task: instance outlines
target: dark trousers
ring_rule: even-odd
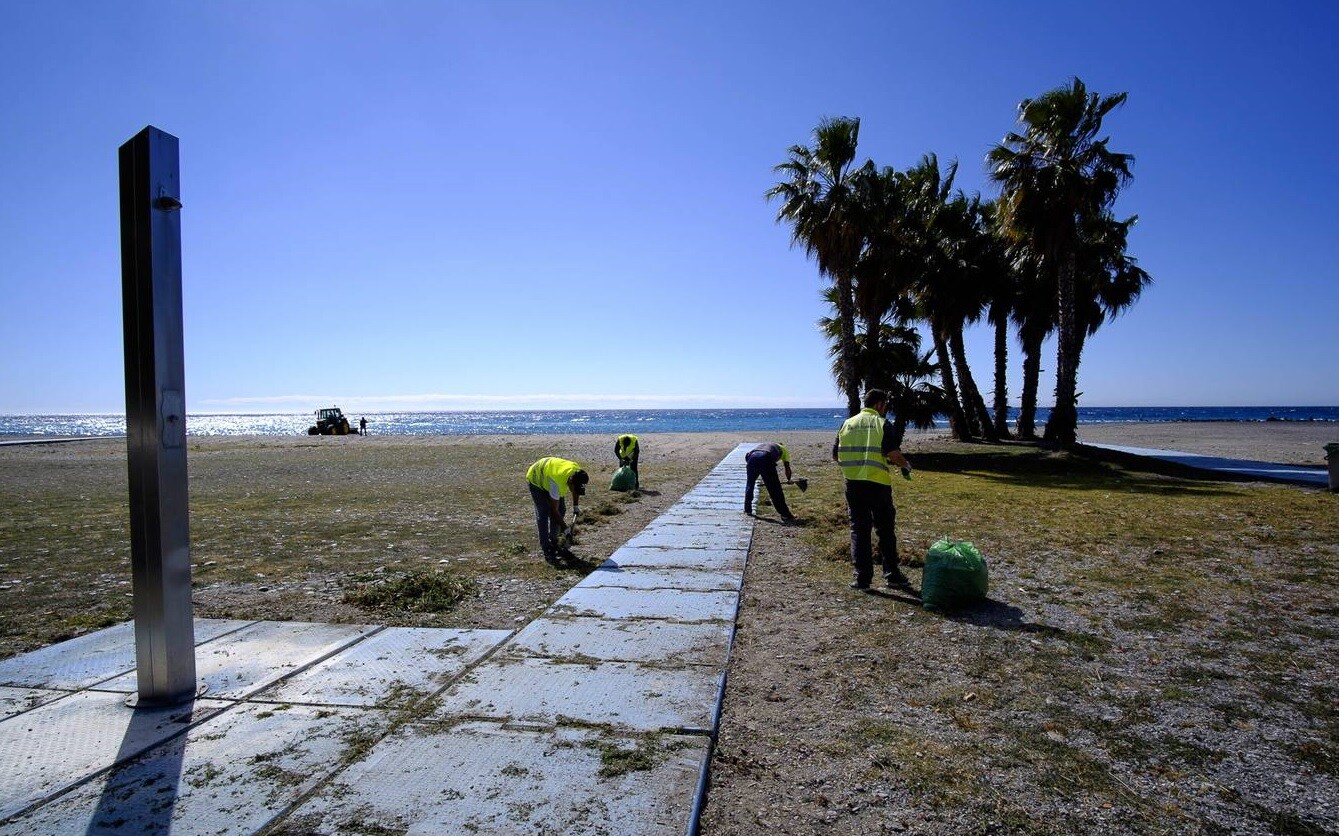
[[[548,492],[527,482],[534,505],[539,545],[543,554],[547,557],[556,557],[558,552],[558,537],[561,532],[558,525],[553,522],[549,504],[550,498]],[[565,500],[560,497],[559,502],[559,513],[565,516]]]
[[[846,480],[845,493],[850,517],[851,551],[855,582],[861,585],[869,585],[873,575],[871,529],[877,531],[883,572],[886,579],[899,574],[895,526],[895,511],[891,487],[867,480]]]
[[[780,480],[776,468],[776,462],[765,453],[748,453],[746,457],[746,470],[745,513],[752,513],[753,507],[754,486],[757,479],[761,478],[767,490],[772,503],[783,520],[792,516],[787,505]]]

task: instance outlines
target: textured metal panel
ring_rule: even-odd
[[[577,584],[577,588],[606,587],[618,587],[632,589],[674,589],[684,591],[737,591],[743,582],[739,571],[725,570],[713,572],[682,568],[666,569],[612,566],[606,563],[585,577]]]
[[[1252,478],[1328,487],[1328,470],[1324,467],[1300,467],[1248,460],[1235,459],[1175,451],[1110,444],[1087,444],[1089,446],[1162,461],[1212,472],[1223,472]]]
[[[0,834],[50,834],[56,836],[75,833],[120,834],[250,834],[258,831],[340,766],[341,757],[353,739],[388,725],[383,712],[296,706],[284,707],[248,705],[230,710],[170,741],[19,818],[0,827]]]
[[[135,638],[133,622],[124,623],[78,637],[0,662],[0,684],[77,690],[135,669]],[[196,641],[200,644],[255,622],[227,620],[197,619],[194,632]]]
[[[740,508],[720,509],[693,509],[676,505],[655,519],[654,525],[710,525],[733,526],[741,528],[751,528],[753,520],[742,512],[742,498],[739,503]]]
[[[693,592],[676,589],[654,589],[646,590],[615,587],[575,587],[553,604],[547,614],[565,616],[596,616],[604,618],[649,618],[689,622],[708,621],[732,621],[736,612],[738,591]]]
[[[717,549],[721,548],[747,550],[751,537],[751,531],[740,528],[732,528],[713,526],[668,525],[649,527],[627,541],[625,545],[632,548],[649,547],[680,549]]]
[[[508,630],[469,630],[393,627],[371,636],[279,684],[256,695],[255,699],[274,701],[331,705],[372,706],[390,695],[395,687],[406,687],[422,693],[432,693],[512,634]]]
[[[0,720],[22,713],[36,707],[68,695],[68,692],[42,689],[0,686]]]
[[[288,831],[306,833],[388,832],[414,834],[579,834],[587,836],[679,836],[688,832],[696,787],[708,753],[708,738],[696,736],[619,737],[588,729],[563,728],[547,732],[524,731],[476,721],[430,734],[411,727],[379,744],[366,759],[354,765],[282,823]],[[651,754],[652,767],[645,770],[606,769],[605,754],[640,749]]]
[[[717,622],[683,623],[645,619],[611,620],[596,618],[546,618],[532,622],[504,647],[505,654],[559,659],[644,662],[668,666],[703,665],[724,669],[727,662],[732,629],[732,624]]]
[[[655,568],[676,567],[706,571],[732,571],[743,572],[747,557],[747,551],[738,549],[678,549],[655,547],[637,548],[625,546],[615,551],[601,566],[612,568]]]
[[[549,725],[569,722],[610,725],[620,729],[646,732],[667,729],[710,731],[719,689],[719,675],[705,675],[702,668],[669,669],[632,663],[575,664],[529,659],[488,664],[468,674],[462,682],[447,691],[442,708],[435,715],[440,718],[463,717],[525,722]]]
[[[294,622],[257,622],[248,627],[197,648],[196,671],[207,686],[207,696],[239,699],[271,684],[283,677],[349,645],[378,628],[366,625],[343,625]],[[100,690],[130,692],[136,691],[135,672],[95,686]]]
[[[127,759],[185,730],[186,725],[226,708],[230,703],[213,700],[200,700],[168,708],[134,710],[127,707],[122,694],[89,691],[71,695],[0,722],[0,800],[0,819],[4,819],[57,792],[74,785],[121,760]]]

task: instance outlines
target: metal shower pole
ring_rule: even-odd
[[[125,373],[129,487],[138,693],[132,704],[169,706],[197,696],[191,590],[184,379],[178,139],[149,125],[119,148]]]

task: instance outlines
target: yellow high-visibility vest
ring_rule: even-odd
[[[838,434],[838,461],[845,479],[869,481],[890,486],[892,482],[888,466],[882,451],[882,444],[884,432],[884,419],[872,408],[866,408],[844,422]]]
[[[544,457],[534,463],[527,471],[527,481],[537,488],[549,492],[549,485],[550,479],[557,484],[560,496],[565,492],[569,492],[568,483],[572,475],[583,468],[578,463],[555,457]]]
[[[617,456],[620,458],[630,458],[633,450],[638,444],[638,437],[634,435],[629,434],[620,436],[617,440]]]

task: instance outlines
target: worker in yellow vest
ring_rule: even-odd
[[[795,523],[796,519],[789,510],[777,472],[776,467],[779,461],[784,467],[788,484],[793,479],[789,452],[784,446],[777,443],[765,443],[759,445],[745,455],[746,467],[746,486],[744,502],[745,514],[753,515],[753,498],[756,481],[761,477],[772,503],[785,524]]]
[[[532,464],[525,474],[534,506],[539,543],[545,559],[550,565],[563,566],[563,559],[575,559],[575,555],[558,539],[567,529],[564,521],[566,506],[564,494],[571,495],[575,521],[579,513],[579,497],[584,495],[589,476],[578,463],[556,457],[544,457]]]
[[[639,477],[638,465],[640,448],[638,436],[630,434],[624,434],[617,437],[615,447],[615,453],[620,466],[630,466],[634,474]]]
[[[910,477],[910,463],[892,441],[893,431],[886,419],[888,396],[883,390],[871,389],[865,394],[863,410],[843,423],[832,449],[832,458],[840,465],[845,481],[845,493],[850,520],[851,550],[854,578],[851,588],[864,591],[869,589],[873,574],[871,527],[878,533],[883,575],[889,588],[908,587],[909,582],[900,569],[895,531],[896,513],[893,501],[890,464],[901,468],[903,475]]]

